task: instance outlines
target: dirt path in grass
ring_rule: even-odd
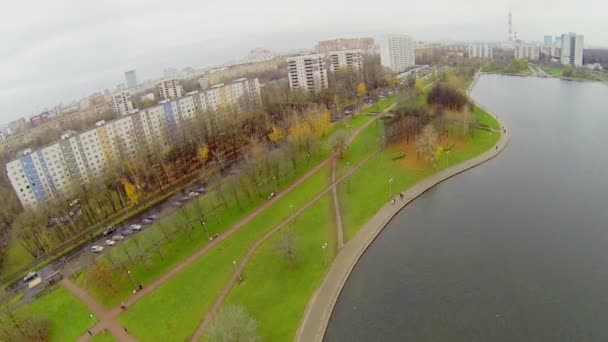
[[[87,332],[77,340],[80,341],[88,341],[96,334],[107,328],[117,340],[123,342],[136,341],[133,337],[128,334],[124,329],[113,312],[107,310],[98,302],[84,289],[75,285],[67,279],[63,279],[60,284],[69,291],[86,305],[92,313],[97,321],[97,323],[93,328],[89,329],[91,335]]]
[[[339,251],[344,247],[344,229],[342,221],[342,213],[338,193],[338,187],[333,185],[332,189],[332,193],[334,212],[336,228],[337,238],[337,245]],[[336,178],[338,160],[335,157],[332,163],[331,178],[331,182],[335,184]]]

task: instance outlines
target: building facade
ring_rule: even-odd
[[[572,33],[563,34],[561,38],[561,64],[566,65],[572,65],[576,67],[582,67],[583,63],[584,36],[575,34],[577,33]]]
[[[322,53],[326,54],[332,51],[347,50],[351,50],[356,49],[364,51],[373,51],[375,47],[375,42],[373,38],[366,37],[364,38],[340,38],[332,40],[319,41],[315,47],[314,46],[314,51],[318,53]]]
[[[553,39],[552,35],[545,35],[543,40],[543,44],[549,46],[547,45],[552,45],[553,43]]]
[[[519,59],[538,60],[540,56],[540,47],[536,44],[517,44],[514,48],[514,58]]]
[[[173,99],[178,98],[182,96],[182,88],[177,79],[175,78],[171,78],[165,79],[157,83],[157,87],[160,94],[160,98],[164,100],[169,99]]]
[[[132,70],[125,72],[125,76],[126,86],[128,89],[136,88],[138,85],[136,74],[136,72],[135,70]]]
[[[325,67],[325,54],[311,54],[309,55],[304,55],[291,57],[287,58],[288,66],[288,74],[289,84],[291,89],[304,89],[310,92],[317,92],[328,87],[327,71]]]
[[[352,49],[354,50],[349,50],[333,51],[328,53],[329,60],[330,66],[330,70],[333,72],[339,69],[343,69],[353,71],[359,71],[363,69],[363,61],[362,50],[358,49]]]
[[[111,94],[111,109],[116,113],[120,115],[126,115],[131,112],[134,108],[131,99],[131,95],[129,91],[119,91]]]
[[[487,44],[472,44],[468,46],[468,57],[471,58],[479,58],[492,59],[493,57],[493,48]]]
[[[387,35],[381,40],[380,45],[381,64],[389,68],[394,72],[399,73],[410,67],[415,65],[415,42],[410,36],[404,35]]]

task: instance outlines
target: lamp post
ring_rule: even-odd
[[[233,265],[234,265],[235,272],[240,282],[241,280],[242,282],[242,278],[238,269],[236,261],[233,261]]]
[[[322,248],[324,256],[324,264],[327,265],[327,245],[328,247],[327,243],[324,243],[322,246]]]
[[[449,150],[447,151],[446,152],[447,164],[448,168],[450,164],[449,163],[449,158],[450,150]]]
[[[347,186],[347,190],[350,194],[350,175],[349,177],[348,173],[350,169],[350,162],[347,162],[346,169],[347,179],[346,177]]]
[[[392,197],[392,184],[394,180],[395,179],[391,178],[389,180],[389,197]]]
[[[96,323],[96,319],[94,315],[91,313],[89,316],[93,321],[94,322]]]
[[[310,153],[307,153],[308,165],[310,169],[311,166]]]
[[[210,241],[211,240],[208,234],[208,232],[206,228],[206,224],[205,221],[202,221],[202,224],[204,232],[208,241]]]
[[[275,185],[275,193],[278,193],[278,182],[276,176],[271,177],[273,178]]]
[[[130,270],[127,271],[133,283],[135,288],[133,292],[134,294],[135,292],[138,287],[137,283],[134,278]]]
[[[292,204],[290,204],[291,213],[292,219],[292,221],[295,221],[294,212],[294,208]]]

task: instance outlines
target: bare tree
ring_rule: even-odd
[[[297,259],[297,242],[298,238],[292,229],[286,229],[281,233],[276,242],[275,248],[277,255],[292,265],[296,263]]]
[[[346,131],[342,130],[337,130],[332,136],[330,141],[330,145],[333,151],[337,153],[339,153],[339,157],[342,158],[344,152],[347,148],[347,142],[348,136]]]
[[[433,126],[430,124],[425,126],[421,133],[417,136],[415,144],[416,144],[416,150],[418,154],[423,156],[426,161],[431,162],[435,161],[435,155],[437,148],[438,139],[438,135],[436,131]]]
[[[208,339],[211,342],[256,342],[260,340],[258,333],[258,329],[259,325],[257,321],[251,317],[244,307],[232,304],[229,304],[222,308],[217,314],[211,323],[209,328]]]

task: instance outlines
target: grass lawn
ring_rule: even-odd
[[[527,67],[521,69],[516,72],[507,72],[506,70],[506,66],[503,67],[498,65],[491,66],[489,65],[485,65],[482,70],[482,72],[495,73],[499,74],[516,75],[531,75],[532,71]]]
[[[15,230],[13,230],[13,236],[10,240],[11,242],[8,246],[5,259],[2,264],[0,270],[0,278],[11,275],[35,260],[27,251],[20,242],[20,240],[16,237]]]
[[[548,74],[554,76],[562,76],[562,75],[564,68],[560,66],[542,66],[541,68]]]
[[[496,120],[490,115],[482,109],[477,106],[474,107],[474,111],[473,113],[479,124],[482,125],[492,128],[496,129],[500,129],[500,123]]]
[[[340,184],[339,191],[343,214],[343,220],[346,240],[352,238],[367,221],[387,202],[399,192],[406,189],[435,172],[432,166],[422,160],[418,160],[413,140],[408,144],[404,143],[390,146],[374,157],[355,172],[351,177]],[[448,158],[451,165],[474,157],[494,146],[500,134],[477,129],[472,137],[468,135],[464,139],[452,138],[447,141],[440,141],[441,145],[454,144],[455,146],[447,157],[444,153],[437,162],[437,169],[440,170],[448,166]],[[494,119],[486,113],[481,110],[477,113],[482,121],[497,127],[498,123],[491,123]],[[406,155],[404,159],[392,160],[393,155],[403,151]],[[390,193],[391,189],[389,181],[393,177],[392,197]],[[458,129],[450,128],[455,134]]]
[[[342,158],[339,162],[340,167],[337,171],[337,179],[346,171],[346,165],[353,167],[367,156],[380,147],[380,139],[383,126],[381,121],[377,120],[376,122],[371,124],[363,130],[355,140],[349,145],[347,150],[343,154]]]
[[[390,106],[396,102],[397,98],[397,94],[392,94],[394,95],[380,99],[375,103],[363,109],[365,110],[362,111],[367,112],[378,113],[383,111]]]
[[[291,214],[290,204],[297,208],[305,204],[328,185],[329,177],[329,169],[325,168],[307,180],[300,186],[265,211],[240,230],[161,287],[121,314],[120,319],[139,340],[148,341],[156,340],[171,341],[182,341],[190,336],[197,327],[217,296],[234,272],[232,262],[243,257],[249,247],[260,237]]]
[[[117,341],[115,337],[107,330],[103,330],[92,337],[91,342],[113,342]]]
[[[330,196],[326,195],[305,211],[288,229],[292,229],[297,237],[297,263],[292,266],[278,256],[275,251],[275,243],[280,235],[276,234],[262,245],[253,257],[245,270],[244,282],[235,286],[230,293],[225,304],[232,304],[243,305],[259,324],[259,332],[261,341],[292,341],[302,318],[306,306],[310,298],[321,281],[328,267],[324,265],[324,257],[321,245],[328,242],[328,265],[333,260],[335,253],[335,228],[330,200]]]
[[[62,287],[55,287],[36,300],[17,308],[16,313],[18,316],[29,317],[36,315],[40,315],[51,321],[51,332],[50,341],[64,342],[65,341],[74,341],[96,323],[90,317],[90,312],[86,306],[82,303],[67,290]],[[0,324],[5,324],[0,321]]]

